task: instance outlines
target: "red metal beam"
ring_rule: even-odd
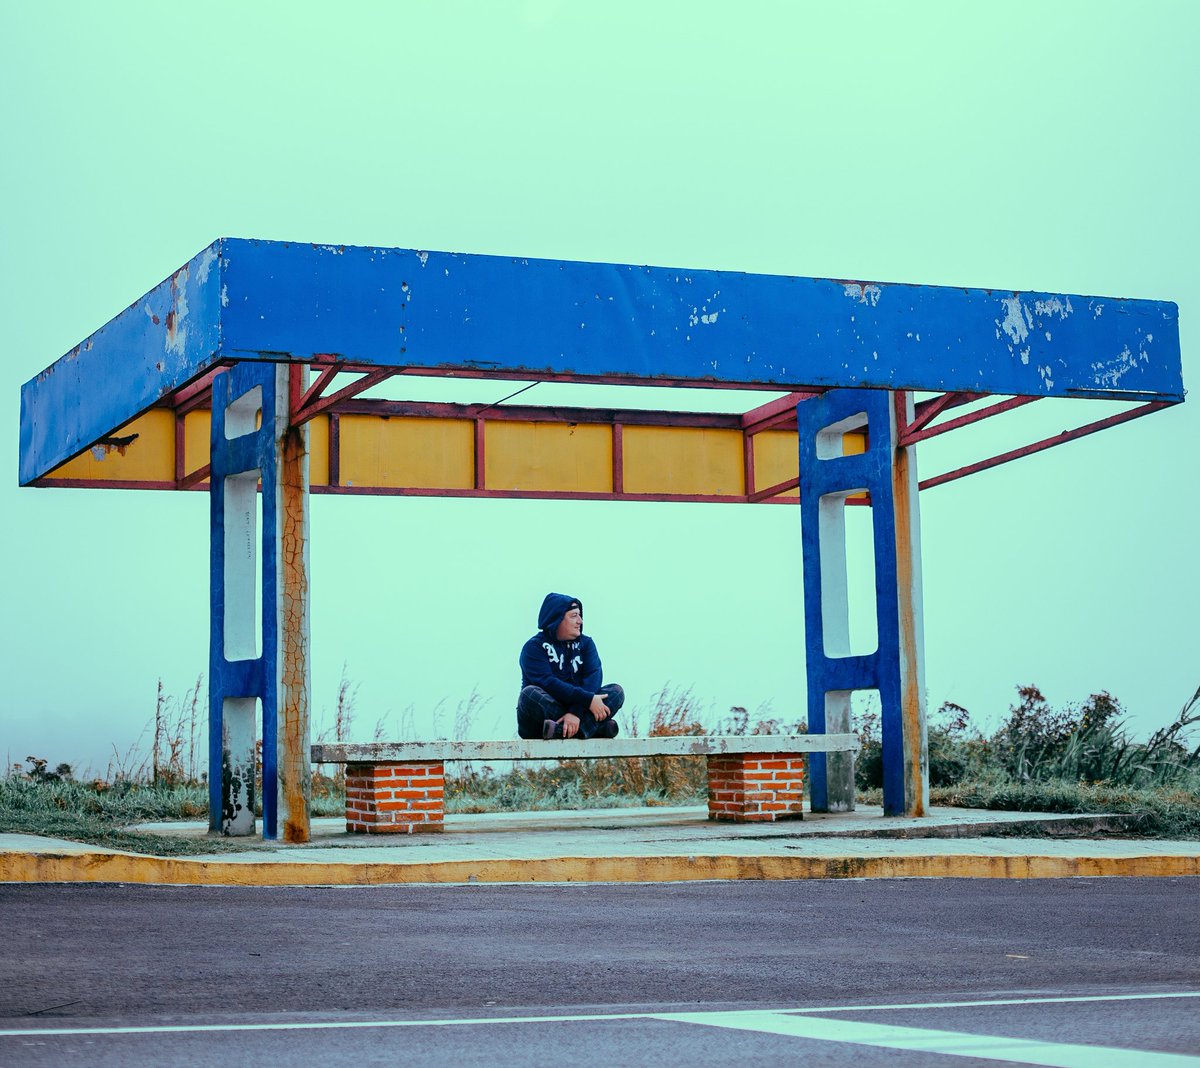
[[[338,371],[359,370],[336,362],[325,365],[313,386],[303,392],[293,387],[296,425],[325,412],[330,416],[329,449],[329,486],[314,486],[314,492],[391,495],[504,497],[534,499],[590,499],[770,503],[795,503],[797,498],[779,496],[800,484],[795,478],[758,490],[754,467],[753,434],[794,417],[794,405],[816,393],[794,392],[743,414],[503,405],[499,407],[430,402],[365,399],[358,394],[398,372],[392,369],[365,369],[360,379],[326,398],[319,395]],[[352,487],[340,486],[340,418],[344,413],[379,417],[414,417],[468,419],[474,423],[476,473],[471,490]],[[484,426],[488,419],[551,423],[576,423],[612,426],[612,493],[488,490],[485,485]],[[743,433],[744,494],[738,495],[688,494],[631,494],[624,492],[623,431],[624,425],[738,429]],[[1033,402],[1037,397],[1015,396],[940,424],[930,425],[940,414],[985,395],[965,392],[947,393],[916,404],[913,422],[905,424],[905,391],[894,391],[900,444],[907,446]],[[210,401],[212,372],[177,392],[171,399],[175,404],[175,461],[172,481],[137,482],[122,480],[42,478],[34,485],[103,488],[196,489],[209,474],[208,466],[184,473],[184,413]],[[1156,401],[922,481],[922,490],[949,482],[1170,406],[1170,402]],[[301,369],[298,363],[291,378],[297,379]],[[847,504],[867,503],[851,499]],[[482,372],[475,377],[493,377]]]
[[[343,495],[412,496],[510,499],[551,500],[595,500],[657,502],[689,502],[745,504],[745,495],[641,493],[624,493],[620,494],[597,492],[469,489],[437,489],[413,487],[393,487],[331,486],[313,485],[310,492]],[[799,498],[785,498],[788,502],[798,503]],[[171,482],[157,488],[172,488]],[[87,482],[94,488],[99,483]],[[54,482],[55,486],[66,482]]]
[[[180,415],[185,415],[194,410],[211,408],[211,401],[212,387],[210,382],[204,389],[198,391],[181,404],[175,406],[175,411]]]
[[[474,486],[476,490],[485,490],[485,420],[478,416],[474,421]]]
[[[486,419],[532,422],[564,422],[607,425],[618,423],[637,426],[668,426],[743,430],[743,416],[736,413],[518,405],[505,404],[501,406],[439,402],[361,398],[357,394],[390,376],[392,372],[375,371],[368,381],[364,378],[329,396],[312,401],[303,400],[293,418],[297,425],[323,413],[385,417],[404,417],[475,419],[486,411]],[[794,418],[794,405],[776,417],[775,424]],[[194,406],[208,405],[211,401],[206,391]],[[750,434],[769,428],[765,425],[756,425]],[[348,364],[339,373],[353,373]],[[319,378],[308,391],[313,392],[319,383]]]
[[[172,490],[179,488],[174,479],[167,480],[140,481],[115,479],[107,480],[71,478],[57,478],[45,476],[30,483],[32,487],[45,488],[121,489]]]
[[[304,387],[306,372],[304,365],[293,363],[288,366],[288,389],[289,411],[294,412],[303,407],[303,403],[308,394]]]
[[[614,422],[612,428],[612,484],[614,496],[624,494],[623,447],[623,424],[619,422]]]
[[[183,489],[188,489],[198,485],[210,476],[211,472],[211,464],[205,464],[200,468],[178,479],[176,484],[176,488]]]
[[[740,418],[740,426],[747,433],[752,435],[780,424],[788,422],[795,418],[795,408],[797,404],[820,394],[812,391],[791,392],[786,396],[766,403],[742,414]]]
[[[409,365],[397,371],[402,375],[456,379],[486,379],[494,381],[536,381],[610,385],[619,385],[698,389],[735,389],[739,391],[774,392],[812,389],[807,384],[799,382],[755,383],[731,383],[712,379],[658,378],[648,379],[640,376],[622,375],[594,375],[530,371],[522,370],[520,374],[511,373],[499,375],[489,370],[457,367],[450,371],[443,367]],[[347,363],[346,370],[372,370],[372,365],[354,365]]]
[[[1034,396],[1017,396],[985,407],[931,427],[927,426],[923,429],[915,430],[910,426],[905,427],[899,436],[898,445],[908,446],[1001,413],[1015,409],[1041,399]]]
[[[949,394],[955,399],[947,407],[956,407],[988,395],[985,393],[956,392]],[[915,412],[919,415],[928,407],[937,403],[941,400],[940,396],[925,399],[914,404]]]
[[[358,374],[372,377],[372,386],[394,375],[500,381],[492,372],[483,370],[457,369],[451,374],[438,367],[413,367],[381,369],[374,365],[343,360],[331,354],[318,354],[309,359],[310,364],[323,366],[321,374],[298,406],[302,412],[319,399],[329,380],[320,381],[332,367],[336,366],[336,373]],[[649,382],[644,379],[624,376],[596,376],[531,372],[521,376],[521,381],[548,381],[604,385],[659,386],[677,388],[730,388],[728,383],[686,379],[665,379]],[[234,360],[224,360],[165,399],[160,405],[187,411],[210,405],[211,382],[216,373],[234,364]],[[739,390],[758,392],[786,389],[788,384],[770,385],[738,385]],[[303,422],[326,409],[304,411]],[[344,394],[340,390],[338,396],[352,396],[368,385]],[[810,392],[794,394],[798,397],[817,395]]]
[[[195,471],[188,473],[185,469],[186,457],[185,416],[186,412],[176,406],[174,429],[174,488],[181,490],[193,488],[210,475],[210,465],[206,464]],[[208,384],[206,396],[211,397],[211,384]]]
[[[340,418],[337,412],[331,412],[329,418],[328,472],[329,485],[336,486],[340,485]]]
[[[341,370],[344,365],[337,360],[325,367],[299,400],[291,412],[293,419],[309,405],[313,403],[321,396],[328,385]]]
[[[500,407],[487,407],[485,419],[489,420],[606,425],[618,423],[625,425],[671,426],[727,429],[740,429],[740,417],[733,413],[680,412],[505,405]],[[437,402],[401,401],[363,398],[338,403],[335,410],[342,415],[369,415],[373,416],[475,419],[483,410],[482,406]]]
[[[393,369],[376,369],[331,395],[317,400],[294,413],[291,421],[293,426],[297,426],[372,387],[394,376],[397,372]]]
[[[935,418],[944,411],[978,399],[987,394],[959,392],[950,392],[915,405],[913,421],[903,426],[903,433],[912,433],[922,430]]]
[[[746,495],[746,502],[751,503],[757,503],[770,497],[774,497],[788,490],[798,488],[800,483],[799,477],[793,477],[782,482]]]
[[[185,457],[185,423],[183,414],[176,409],[174,419],[174,476],[177,487],[181,483],[186,473],[184,469]]]
[[[506,499],[559,500],[607,500],[611,501],[724,503],[739,504],[747,503],[744,495],[612,493],[458,489],[436,489],[405,487],[372,487],[311,484],[310,491],[315,494],[348,495],[452,497]],[[173,480],[145,481],[62,478],[42,478],[29,484],[34,487],[47,488],[121,489],[162,491],[167,490],[210,491],[203,483],[210,474],[210,467],[206,465],[185,477],[182,487]],[[799,497],[764,498],[753,503],[799,505]]]
[[[732,383],[710,379],[662,378],[647,379],[641,376],[621,375],[593,375],[522,370],[520,374],[497,374],[492,370],[456,367],[451,370],[435,365],[408,365],[401,368],[391,368],[393,373],[401,376],[449,379],[525,382],[562,382],[567,383],[696,389],[717,389],[759,392],[801,391],[808,395],[815,395],[823,390],[812,391],[812,387],[799,382],[759,383]],[[342,368],[343,373],[368,374],[380,369],[374,364],[346,360]]]
[[[1072,440],[1077,439],[1170,406],[1170,402],[1157,401],[1148,403],[1104,419],[1093,422],[1072,430],[1068,430],[1036,442],[921,481],[918,488],[925,489],[947,483],[977,472],[992,468],[1019,458],[1037,453]]]
[[[211,396],[212,382],[217,373],[233,365],[234,361],[222,361],[205,373],[179,389],[163,400],[162,406],[170,407],[182,415],[198,408],[211,407]]]
[[[909,430],[910,425],[907,421],[907,393],[903,391],[892,391],[891,400],[896,430],[897,447],[903,446],[905,437]]]

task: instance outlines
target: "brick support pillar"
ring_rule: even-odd
[[[741,822],[772,822],[777,820],[802,818],[802,804],[806,757],[800,754],[786,755],[766,753],[712,755],[707,757],[709,819]]]
[[[418,833],[441,832],[444,828],[444,763],[434,762],[384,764],[346,764],[346,807],[347,833]]]

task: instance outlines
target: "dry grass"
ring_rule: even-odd
[[[552,765],[518,766],[511,771],[497,774],[490,768],[463,767],[446,778],[447,812],[472,812],[536,810],[541,809],[704,804],[707,796],[707,768],[704,756],[654,756],[562,761]],[[794,733],[806,730],[803,720],[790,724],[761,712],[753,719],[744,708],[735,708],[710,731],[706,728],[699,704],[691,690],[667,685],[652,695],[646,708],[626,706],[617,718],[625,737],[655,737]]]
[[[1160,837],[1200,837],[1200,750],[1193,735],[1200,722],[1200,690],[1187,702],[1175,720],[1144,743],[1132,743],[1124,727],[1119,703],[1108,694],[1095,695],[1078,708],[1051,710],[1035,686],[1023,686],[1004,726],[989,738],[973,728],[966,710],[948,703],[931,717],[930,748],[934,803],[977,807],[1072,812],[1103,810],[1144,814],[1141,832]],[[80,784],[69,766],[31,756],[0,781],[0,828],[134,846],[120,827],[143,820],[203,818],[207,810],[207,728],[202,677],[178,699],[166,694],[159,681],[152,724],[123,755],[116,750],[104,776]],[[453,764],[445,786],[448,812],[473,812],[703,803],[707,791],[704,757],[657,756],[518,765],[509,770]],[[786,722],[761,708],[755,716],[738,706],[706,730],[704,714],[690,689],[665,686],[643,706],[626,706],[618,719],[625,737],[804,733],[805,721]],[[337,688],[332,726],[317,737],[319,741],[361,741],[356,724],[358,686],[344,668]],[[317,766],[313,780],[313,815],[341,815],[344,810],[344,766]],[[870,804],[878,768],[878,719],[869,715],[859,727],[865,744],[858,765],[860,799]],[[470,737],[487,702],[474,691],[449,714],[439,701],[435,727],[450,718],[453,738]],[[371,733],[375,740],[416,738],[414,711],[410,705],[390,726],[380,717]],[[152,728],[148,752],[141,747]]]

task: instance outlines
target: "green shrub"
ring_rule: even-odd
[[[945,702],[929,717],[928,730],[929,769],[931,786],[947,786],[982,772],[989,758],[989,743],[972,723],[966,709],[952,702]],[[862,716],[857,731],[862,746],[855,764],[856,785],[861,790],[881,789],[882,785],[882,745],[879,713],[872,709]]]
[[[1171,724],[1155,732],[1145,743],[1135,742],[1129,734],[1120,702],[1106,691],[1091,695],[1080,707],[1052,708],[1036,685],[1017,686],[1018,699],[999,728],[987,738],[971,722],[967,709],[948,701],[929,717],[928,744],[931,788],[951,787],[963,782],[990,778],[1015,783],[1052,782],[1097,783],[1136,788],[1156,786],[1196,789],[1200,781],[1200,747],[1189,749],[1189,735],[1200,719],[1200,690],[1189,700]],[[878,712],[871,711],[862,717],[857,730],[862,746],[856,765],[856,782],[861,791],[882,787],[882,752]]]

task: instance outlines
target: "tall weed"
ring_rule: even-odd
[[[1017,699],[999,728],[987,737],[972,723],[967,709],[948,701],[928,718],[930,785],[935,789],[970,782],[1030,784],[1055,782],[1101,785],[1135,790],[1156,787],[1171,787],[1194,791],[1200,788],[1200,749],[1195,736],[1200,719],[1200,690],[1189,699],[1171,724],[1155,732],[1145,743],[1131,738],[1121,703],[1105,690],[1090,696],[1082,705],[1053,708],[1036,685],[1017,686]],[[879,715],[873,711],[862,718],[857,728],[862,746],[856,765],[856,781],[861,790],[875,789],[883,785]]]
[[[201,695],[204,675],[200,675],[180,700],[166,695],[162,678],[158,678],[151,757],[151,783],[167,786],[198,782],[199,766],[197,742],[205,743],[206,716],[202,714]]]

